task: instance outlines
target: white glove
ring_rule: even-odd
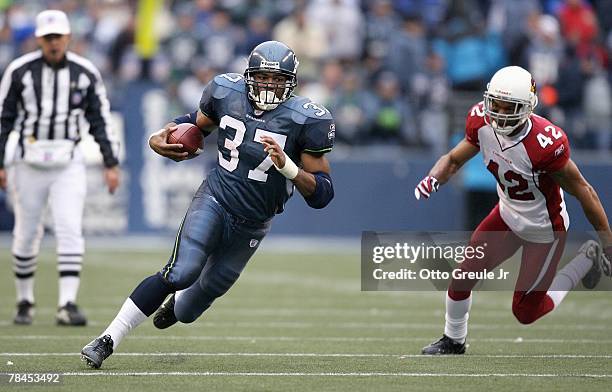
[[[437,191],[439,187],[439,183],[437,179],[431,176],[426,176],[417,186],[414,191],[416,200],[420,200],[421,198],[428,199],[432,193]]]

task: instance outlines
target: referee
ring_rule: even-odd
[[[86,190],[85,163],[79,145],[81,131],[88,130],[98,144],[104,160],[104,179],[110,193],[114,193],[119,184],[119,174],[116,143],[109,129],[110,107],[99,71],[90,61],[67,50],[70,40],[70,26],[66,13],[56,10],[47,10],[37,14],[35,35],[40,50],[26,54],[12,61],[3,74],[0,85],[0,188],[8,189],[13,202],[15,215],[12,249],[17,297],[17,312],[13,322],[24,325],[31,324],[34,305],[34,279],[40,242],[43,234],[42,218],[48,203],[52,213],[56,238],[59,278],[59,296],[56,320],[59,325],[86,325],[87,320],[76,305],[76,300],[84,251],[84,242],[82,234],[82,219]],[[19,141],[14,160],[8,169],[3,166],[8,134],[14,130],[19,134]]]

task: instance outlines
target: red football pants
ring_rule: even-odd
[[[497,267],[516,253],[522,247],[521,265],[513,296],[512,311],[519,322],[525,324],[532,323],[549,312],[554,308],[554,303],[547,293],[552,282],[565,246],[565,232],[555,234],[555,240],[551,243],[533,243],[520,238],[510,229],[502,219],[497,205],[475,230],[470,240],[470,245],[475,247],[487,243],[484,259],[466,259],[459,268],[463,271],[470,272],[478,272],[485,269],[490,271]],[[457,301],[470,297],[471,291],[478,281],[477,279],[453,279],[449,285],[448,294],[450,298]]]

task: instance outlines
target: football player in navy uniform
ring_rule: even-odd
[[[292,93],[297,83],[298,61],[293,51],[281,42],[267,41],[257,46],[250,55],[244,75],[228,73],[216,76],[204,89],[198,111],[178,118],[150,137],[149,144],[155,152],[176,161],[187,159],[187,152],[181,152],[181,144],[168,144],[168,136],[179,123],[194,123],[206,134],[218,128],[218,164],[211,171],[196,193],[178,231],[172,254],[166,265],[158,272],[142,281],[127,299],[115,318],[101,335],[84,347],[80,354],[90,367],[99,368],[128,332],[144,321],[155,312],[154,325],[161,329],[170,327],[177,322],[192,323],[232,286],[268,231],[272,217],[283,211],[284,205],[296,188],[311,208],[324,208],[334,196],[329,164],[325,156],[333,147],[335,127],[331,114],[322,106]]]

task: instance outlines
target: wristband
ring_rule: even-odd
[[[293,162],[285,152],[285,164],[282,168],[278,168],[275,163],[274,165],[278,172],[287,178],[287,179],[292,180],[298,175],[299,169],[297,165]]]

